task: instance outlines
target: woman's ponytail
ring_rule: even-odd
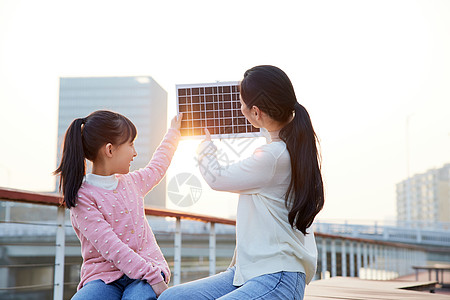
[[[71,124],[65,134],[62,157],[60,164],[56,171],[53,173],[56,175],[60,174],[60,181],[59,190],[63,192],[64,202],[69,209],[74,206],[77,198],[78,190],[80,189],[86,170],[86,164],[82,138],[82,125],[86,123],[86,119],[75,119]]]
[[[288,219],[291,226],[295,227],[306,235],[306,229],[312,225],[315,217],[323,207],[324,203],[324,196],[323,183],[321,173],[321,159],[320,154],[317,148],[317,137],[315,133],[308,113],[302,105],[296,102],[294,106],[295,114],[293,120],[282,129],[279,134],[281,139],[285,142],[290,155],[291,165],[291,180],[286,193],[286,205],[289,209]]]
[[[279,68],[268,65],[254,67],[246,71],[240,85],[240,93],[242,99],[249,108],[254,105],[273,119],[281,124],[286,124],[280,131],[279,136],[285,143],[290,156],[291,166],[291,179],[285,197],[285,203],[288,210],[288,219],[291,226],[296,228],[305,234],[324,205],[324,193],[320,163],[321,159],[317,146],[317,138],[312,125],[309,114],[303,106],[297,102],[293,86],[287,75]]]

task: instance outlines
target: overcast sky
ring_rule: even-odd
[[[55,178],[50,175],[56,167],[56,149],[59,76],[152,76],[168,93],[169,118],[175,114],[175,84],[240,80],[245,70],[258,64],[273,64],[283,69],[292,80],[298,99],[308,110],[321,142],[323,161],[323,174],[326,187],[326,205],[319,217],[323,219],[378,220],[395,218],[395,184],[407,177],[407,154],[406,132],[409,131],[410,174],[418,173],[450,163],[450,7],[450,1],[163,1],[0,1],[0,186],[39,191],[53,190]],[[227,216],[235,211],[236,195],[211,193],[206,188],[200,201],[190,209],[197,212]],[[185,158],[193,158],[197,141],[182,142],[168,174],[168,181],[177,174],[196,167],[194,159],[187,163]],[[251,145],[255,147],[262,142],[258,140]]]

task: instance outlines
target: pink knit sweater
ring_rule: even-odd
[[[167,283],[170,278],[170,271],[145,216],[143,198],[164,176],[177,147],[180,136],[179,130],[170,129],[156,151],[148,165],[144,168],[124,175],[117,175],[118,183],[116,190],[107,190],[84,182],[79,190],[76,205],[70,211],[72,225],[81,243],[81,250],[83,259],[80,282],[78,286],[78,290],[89,281],[100,279],[107,283],[111,283],[126,274],[129,278],[145,280],[152,285],[162,281],[161,271],[165,276]]]

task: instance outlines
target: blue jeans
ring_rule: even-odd
[[[217,299],[224,300],[238,300],[267,299],[274,300],[278,299],[283,300],[303,300],[305,285],[305,274],[294,272],[281,272],[270,274],[262,275],[249,280],[241,286],[237,287],[232,284],[235,271],[235,266],[221,273],[210,277],[179,285],[170,288],[161,294],[158,300],[170,300],[174,299],[191,300]]]
[[[116,300],[114,299],[145,300],[156,300],[156,296],[150,284],[145,281],[137,279],[131,279],[124,274],[121,278],[109,284],[105,284],[101,279],[91,281],[85,284],[72,298],[72,300],[101,299]]]

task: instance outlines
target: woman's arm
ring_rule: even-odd
[[[274,173],[276,162],[275,156],[270,152],[266,150],[264,146],[256,149],[252,156],[236,163],[226,166],[221,165],[218,160],[216,154],[217,149],[211,140],[206,140],[200,144],[197,151],[198,157],[198,161],[201,173],[205,180],[212,189],[222,191],[226,191],[240,193],[255,193],[259,189],[267,184],[272,178]]]

